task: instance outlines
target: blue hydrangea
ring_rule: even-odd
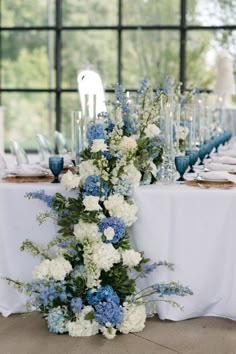
[[[104,242],[109,243],[116,243],[122,238],[125,236],[125,224],[122,219],[121,219],[117,217],[107,217],[102,219],[98,226],[99,226],[99,231],[102,233],[109,227],[113,228],[115,234],[114,235],[112,240],[107,240]]]
[[[80,297],[75,297],[77,298],[72,298],[70,305],[71,308],[74,313],[77,313],[81,312],[83,305],[83,303]]]
[[[119,194],[130,197],[131,196],[133,195],[133,185],[131,181],[127,178],[123,178],[123,179],[118,181],[118,182],[113,188],[113,193],[115,194]]]
[[[104,126],[100,123],[95,123],[97,124],[92,124],[88,127],[87,134],[87,138],[88,142],[90,145],[92,144],[94,139],[102,139],[106,140],[107,138],[106,131],[105,133]]]
[[[122,307],[113,301],[109,300],[110,301],[102,302],[95,306],[95,314],[94,312],[95,319],[98,323],[102,325],[106,325],[106,323],[110,323],[113,326],[115,326],[123,320],[123,312]]]
[[[66,323],[64,315],[64,311],[59,307],[55,307],[57,308],[54,308],[49,311],[47,320],[48,324],[48,328],[50,332],[57,333],[62,333],[67,332]]]
[[[46,195],[44,190],[38,190],[40,191],[30,192],[25,194],[25,198],[26,197],[30,199],[38,199],[46,203],[49,208],[53,208],[53,202],[55,198],[55,197],[50,195]]]
[[[113,130],[115,126],[115,124],[110,120],[109,120],[107,128],[108,133],[111,133]]]
[[[117,294],[110,285],[105,285],[107,286],[103,286],[97,289],[95,293],[90,290],[87,291],[87,296],[86,296],[88,304],[94,306],[98,304],[103,301],[111,301],[119,305],[120,301],[120,300]]]
[[[83,188],[84,192],[84,196],[106,196],[108,193],[109,188],[108,187],[107,183],[102,180],[99,176],[93,175],[91,175],[86,178]]]

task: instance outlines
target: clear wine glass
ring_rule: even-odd
[[[59,175],[60,173],[63,169],[64,162],[64,158],[63,157],[55,156],[51,156],[53,157],[49,157],[49,167],[54,176],[54,180],[50,183],[60,183],[59,179]]]

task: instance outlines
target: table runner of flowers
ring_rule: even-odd
[[[137,219],[138,208],[133,199],[133,189],[141,184],[151,184],[157,181],[157,169],[162,161],[163,143],[158,123],[160,98],[163,92],[154,92],[146,81],[142,81],[136,96],[131,104],[121,85],[116,85],[116,102],[112,103],[111,113],[100,114],[100,120],[90,124],[87,130],[88,147],[80,155],[81,160],[75,172],[69,171],[62,176],[61,182],[66,189],[74,192],[70,198],[57,193],[53,196],[46,195],[44,191],[29,192],[27,197],[40,199],[48,205],[49,210],[37,217],[41,223],[49,216],[57,220],[58,234],[44,249],[31,241],[26,239],[20,249],[41,257],[41,261],[33,270],[33,281],[26,283],[16,280],[5,278],[11,284],[28,295],[27,305],[29,310],[39,310],[46,319],[49,331],[56,333],[67,333],[71,336],[91,336],[100,332],[108,339],[114,338],[117,332],[126,333],[142,331],[145,326],[146,314],[146,303],[164,300],[177,307],[182,307],[168,296],[183,296],[192,294],[191,289],[176,282],[157,283],[142,289],[137,288],[137,279],[145,277],[156,268],[163,266],[173,271],[174,265],[165,261],[151,263],[142,252],[134,250],[131,246],[129,238],[129,229]]]

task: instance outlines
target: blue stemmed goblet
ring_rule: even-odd
[[[199,155],[200,162],[199,165],[204,165],[203,161],[206,156],[208,153],[207,145],[205,144],[203,144],[200,148],[198,153]]]
[[[64,158],[62,157],[56,156],[52,156],[54,157],[49,157],[49,167],[54,176],[54,180],[50,183],[60,183],[59,178],[58,178],[61,171],[62,171],[64,162]]]
[[[186,156],[189,156],[189,164],[190,168],[188,172],[189,173],[195,173],[195,169],[194,171],[193,167],[197,161],[198,159],[198,150],[186,150],[185,153]]]
[[[176,180],[180,182],[185,181],[184,177],[183,177],[189,165],[189,156],[176,156],[175,159],[175,165],[177,170],[180,175],[180,177]]]

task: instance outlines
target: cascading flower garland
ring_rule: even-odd
[[[116,88],[116,100],[111,114],[100,114],[101,121],[89,124],[87,131],[88,146],[80,155],[81,160],[76,173],[69,171],[61,177],[61,182],[67,190],[73,190],[73,196],[67,198],[58,192],[53,196],[48,196],[42,191],[29,193],[27,197],[41,199],[52,209],[47,215],[57,218],[58,236],[50,242],[46,249],[42,249],[30,240],[26,240],[20,249],[42,257],[42,262],[33,269],[33,279],[29,284],[5,278],[20,290],[25,291],[29,297],[27,302],[29,309],[41,311],[47,321],[49,331],[56,333],[68,333],[72,336],[91,336],[100,332],[109,339],[114,338],[117,331],[125,333],[141,331],[145,327],[146,313],[145,304],[152,295],[152,301],[160,300],[169,302],[174,306],[179,306],[175,301],[162,299],[166,296],[173,295],[185,296],[193,293],[190,289],[175,282],[155,284],[141,290],[137,288],[137,279],[145,277],[157,267],[164,266],[172,270],[174,265],[165,261],[151,264],[144,254],[131,248],[128,233],[129,229],[137,219],[137,206],[132,198],[133,188],[142,184],[154,183],[157,179],[157,168],[161,162],[163,143],[158,123],[160,93],[154,94],[150,86],[144,80],[132,105],[119,84]],[[53,258],[51,249],[57,247],[57,256]],[[44,220],[43,215],[39,220]]]

